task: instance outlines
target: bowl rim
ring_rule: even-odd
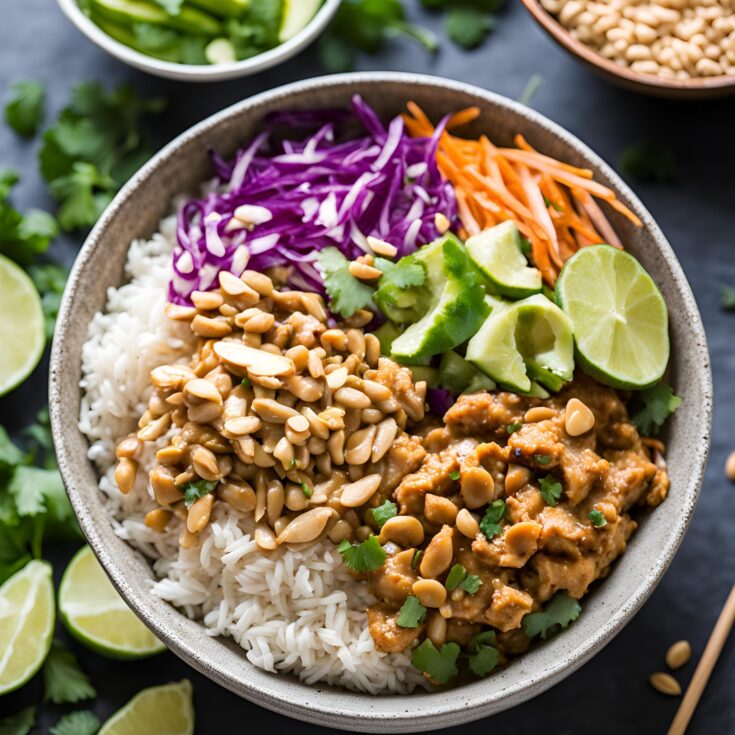
[[[131,48],[111,37],[92,21],[79,7],[77,0],[56,0],[63,13],[80,32],[100,48],[124,63],[154,75],[177,80],[199,82],[218,81],[248,76],[280,64],[291,58],[309,45],[324,31],[343,0],[325,0],[317,13],[302,30],[284,43],[250,58],[231,63],[212,65],[199,65],[176,63],[157,59]]]
[[[705,94],[735,88],[735,75],[727,74],[714,77],[699,77],[685,80],[675,79],[668,79],[654,75],[642,74],[616,64],[589,46],[572,37],[569,31],[550,13],[542,7],[540,0],[522,0],[523,5],[538,24],[556,41],[571,54],[608,75],[616,77],[638,87],[646,87],[653,91],[696,95],[697,91]]]
[[[674,521],[656,559],[651,561],[645,578],[628,596],[625,604],[611,611],[606,623],[562,656],[536,672],[526,672],[522,679],[488,696],[478,682],[448,692],[416,693],[409,696],[356,694],[325,685],[311,686],[262,671],[249,664],[247,682],[218,660],[206,660],[198,653],[197,642],[182,632],[169,628],[156,615],[153,603],[146,598],[126,597],[127,604],[178,656],[201,673],[235,693],[267,709],[304,721],[349,730],[393,733],[432,730],[478,719],[521,703],[537,695],[573,673],[609,643],[647,600],[673,559],[693,515],[707,463],[712,415],[712,379],[704,327],[691,289],[668,241],[638,198],[605,162],[572,134],[539,113],[501,95],[461,82],[422,74],[390,72],[365,72],[329,76],[296,82],[247,98],[205,119],[167,144],[129,180],[101,217],[84,244],[71,271],[58,318],[58,328],[52,345],[49,390],[50,412],[60,470],[71,501],[86,537],[115,587],[124,595],[126,571],[106,545],[100,531],[85,510],[84,499],[77,488],[76,468],[89,459],[73,454],[73,441],[62,429],[62,396],[69,391],[78,392],[78,373],[75,386],[61,380],[63,361],[68,358],[64,347],[75,299],[84,295],[83,275],[88,261],[101,243],[106,229],[118,210],[134,193],[138,185],[177,154],[179,147],[252,109],[280,101],[287,102],[292,95],[314,92],[334,87],[388,84],[418,85],[482,99],[502,112],[512,112],[548,132],[582,154],[608,179],[651,233],[665,259],[684,305],[689,326],[696,340],[695,351],[700,365],[699,384],[703,401],[697,426],[705,440],[694,446],[696,470],[683,490],[684,510]],[[366,706],[356,714],[356,698]],[[378,699],[383,701],[380,707],[373,705]]]

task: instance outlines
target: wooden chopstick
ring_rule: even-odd
[[[692,716],[735,621],[735,585],[734,585],[713,629],[702,656],[699,662],[676,715],[668,731],[668,735],[684,735]]]

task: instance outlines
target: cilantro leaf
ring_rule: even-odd
[[[540,74],[534,73],[528,80],[518,101],[523,105],[530,106],[532,100],[544,80]],[[559,205],[554,205],[551,203],[555,208]],[[548,202],[546,206],[550,206]]]
[[[69,272],[67,268],[49,263],[31,266],[28,270],[29,274],[40,294],[45,324],[46,336],[48,340],[52,339],[64,289]]]
[[[726,311],[731,311],[735,310],[735,289],[722,283],[720,293],[720,298],[721,308]]]
[[[540,479],[540,492],[542,497],[547,504],[553,507],[557,506],[557,502],[563,492],[563,487],[560,481],[551,475],[548,475]]]
[[[540,636],[543,640],[563,629],[578,618],[581,612],[581,607],[578,601],[569,596],[566,592],[558,592],[542,611],[525,615],[522,621],[522,626],[526,635],[530,637]]]
[[[55,726],[50,729],[50,735],[95,735],[99,730],[101,725],[100,721],[94,713],[88,710],[80,710],[64,714]]]
[[[0,426],[0,481],[5,480],[15,467],[23,462],[25,458],[24,454],[10,439],[4,427]]]
[[[445,581],[445,586],[447,590],[451,591],[458,587],[464,580],[467,576],[467,569],[461,564],[453,564]]]
[[[6,123],[18,134],[25,137],[32,137],[36,133],[42,117],[45,89],[40,83],[31,81],[18,81],[11,86],[11,97],[4,110]]]
[[[51,701],[56,704],[75,703],[83,700],[96,698],[96,692],[87,676],[80,667],[75,656],[58,641],[54,641],[43,668],[44,690],[44,701]]]
[[[61,227],[68,232],[93,225],[113,198],[115,189],[115,182],[110,176],[102,173],[93,163],[79,162],[73,163],[71,173],[54,179],[50,184],[51,195],[61,202],[57,215]]]
[[[500,653],[496,648],[488,645],[478,645],[475,653],[470,655],[468,659],[468,664],[471,671],[478,677],[483,677],[490,673],[500,663]]]
[[[185,504],[187,508],[191,507],[197,500],[205,496],[213,491],[217,485],[217,481],[208,481],[201,479],[200,480],[188,482],[182,488],[184,495]]]
[[[379,529],[391,518],[395,517],[397,514],[397,508],[396,504],[388,500],[387,500],[381,505],[372,509],[372,515]]]
[[[600,528],[607,525],[607,521],[605,517],[602,512],[596,509],[594,509],[589,512],[588,517],[592,523],[596,528]]]
[[[677,162],[672,150],[658,142],[643,142],[629,147],[620,155],[619,166],[624,173],[641,182],[666,182],[675,179],[677,175]]]
[[[520,422],[515,422],[513,423],[508,425],[507,427],[507,431],[508,435],[511,435],[520,429],[522,425]]]
[[[541,465],[546,465],[551,462],[551,458],[549,455],[539,454],[534,454],[533,457],[534,461]]]
[[[9,494],[14,498],[19,517],[34,516],[45,513],[47,509],[46,504],[49,497],[58,497],[66,494],[58,471],[51,469],[44,469],[36,467],[21,466],[16,468],[7,489]]]
[[[642,406],[631,418],[643,436],[652,436],[657,434],[669,416],[675,412],[682,402],[681,398],[675,395],[670,387],[662,382],[636,394],[636,402]]]
[[[483,583],[481,579],[478,575],[469,575],[459,584],[459,588],[471,595],[475,595]]]
[[[361,543],[356,545],[352,544],[347,540],[342,541],[338,547],[338,551],[342,555],[345,565],[353,571],[360,573],[377,570],[384,564],[387,557],[387,554],[375,536],[371,536]]]
[[[406,259],[402,259],[395,263],[383,258],[375,258],[374,266],[383,272],[379,284],[380,286],[389,284],[398,289],[405,289],[423,285],[426,279],[426,272],[424,267],[420,263]]]
[[[506,507],[505,503],[502,499],[498,499],[489,505],[479,525],[480,530],[484,533],[486,537],[490,540],[501,533],[502,529],[501,523],[506,511]]]
[[[0,735],[28,735],[34,727],[36,715],[36,710],[35,706],[30,706],[13,715],[7,717],[0,720]]]
[[[417,597],[413,595],[409,595],[403,604],[396,620],[396,624],[401,627],[408,628],[415,628],[425,621],[427,613],[426,607],[421,603]]]
[[[349,273],[349,260],[335,247],[327,247],[320,252],[317,259],[318,266],[322,273],[325,288],[330,298],[330,309],[345,318],[352,316],[359,309],[370,308],[373,304],[372,299],[373,289]]]
[[[460,479],[460,472],[456,470],[449,472],[449,477],[451,481],[456,481]]]
[[[0,170],[0,201],[6,201],[15,185],[20,181],[20,175],[16,170],[7,168]]]
[[[430,640],[426,639],[412,652],[411,662],[414,667],[421,671],[437,684],[444,684],[458,674],[456,662],[460,652],[460,646],[453,642],[442,645],[441,649],[437,649]]]
[[[445,29],[448,36],[454,43],[467,50],[471,50],[481,45],[487,36],[493,29],[495,24],[493,16],[476,8],[459,6],[449,9],[445,22]]]

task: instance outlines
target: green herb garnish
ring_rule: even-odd
[[[346,566],[353,571],[363,573],[379,569],[385,562],[387,554],[375,536],[371,536],[360,544],[354,545],[346,539],[339,544],[338,550],[342,556]]]
[[[50,735],[96,735],[100,728],[100,722],[94,713],[88,710],[78,710],[63,715],[55,726],[50,729]]]
[[[383,504],[371,510],[372,515],[379,529],[382,528],[385,523],[390,519],[396,516],[398,511],[396,504],[388,500],[386,500]]]
[[[468,663],[471,670],[476,676],[483,677],[490,673],[498,664],[500,660],[500,656],[499,651],[495,648],[496,642],[496,636],[494,631],[485,631],[473,637],[468,647],[469,652]]]
[[[311,498],[313,494],[313,490],[303,479],[300,483],[301,488],[303,493],[307,498]]]
[[[411,662],[413,666],[427,675],[434,682],[438,684],[445,684],[458,673],[456,662],[460,652],[460,647],[455,643],[449,643],[442,645],[440,649],[436,648],[430,640],[426,638],[412,653]]]
[[[539,636],[545,640],[550,636],[567,627],[578,618],[581,612],[581,607],[578,601],[569,596],[566,592],[558,592],[542,611],[525,615],[522,621],[522,627],[527,636],[532,637]]]
[[[406,599],[399,612],[396,622],[397,625],[404,628],[415,628],[425,621],[427,610],[425,606],[421,604],[417,597],[413,595],[409,595]]]
[[[607,521],[605,517],[602,512],[596,509],[594,509],[589,512],[588,517],[589,519],[596,528],[600,528],[607,525]]]
[[[466,568],[461,564],[454,564],[451,568],[445,582],[445,586],[447,590],[451,591],[458,587],[462,581],[466,578],[467,574]]]
[[[8,125],[18,134],[25,137],[32,137],[37,131],[43,115],[43,108],[45,89],[40,83],[31,81],[21,81],[11,84],[11,97],[5,107],[5,119]]]
[[[449,9],[445,21],[445,30],[448,36],[455,44],[467,50],[471,50],[481,45],[495,26],[495,21],[493,16],[477,8],[458,6]]]
[[[459,584],[459,588],[471,595],[475,595],[483,583],[481,579],[478,575],[467,575],[463,581]]]
[[[317,257],[317,264],[321,272],[325,289],[330,298],[330,309],[334,312],[345,318],[352,316],[355,312],[373,305],[372,297],[373,289],[369,286],[353,276],[349,271],[349,260],[335,247],[327,247],[320,251]]]
[[[186,507],[189,508],[199,499],[205,496],[213,491],[218,483],[215,481],[208,481],[201,479],[200,480],[188,482],[182,488]]]
[[[241,379],[241,384],[244,388],[248,389],[252,387],[252,383],[250,379],[246,376]]]
[[[35,724],[36,710],[36,706],[30,706],[13,715],[0,719],[0,735],[28,735],[32,730]]]
[[[511,435],[516,432],[521,428],[522,424],[519,422],[515,422],[510,424],[507,426],[507,431],[508,435]]]
[[[417,569],[420,563],[420,561],[423,555],[423,549],[417,549],[412,559],[411,566],[413,569]]]
[[[456,481],[460,479],[460,472],[456,470],[449,472],[449,477],[452,481]]]
[[[535,462],[541,465],[546,465],[551,462],[551,458],[549,455],[539,454],[533,454],[533,458]]]
[[[636,403],[642,406],[631,418],[643,436],[652,436],[657,434],[669,416],[674,413],[682,403],[682,399],[675,395],[670,387],[661,381],[651,388],[637,392],[635,396]]]
[[[69,269],[48,263],[31,266],[28,272],[41,296],[47,341],[52,339],[63,293],[68,275]]]
[[[666,182],[675,179],[677,174],[677,163],[673,151],[662,143],[644,142],[628,147],[621,155],[619,161],[619,167],[626,174],[639,181],[646,182]]]
[[[88,677],[82,670],[72,652],[59,641],[54,641],[43,667],[44,693],[44,701],[51,701],[55,704],[75,703],[83,700],[96,698],[96,692]]]
[[[501,498],[492,502],[488,507],[479,525],[480,529],[489,540],[500,534],[502,530],[502,526],[501,522],[506,512],[506,504]]]
[[[548,474],[546,477],[540,479],[540,492],[542,497],[547,504],[553,507],[557,506],[557,502],[563,492],[563,487],[560,481],[556,478]]]

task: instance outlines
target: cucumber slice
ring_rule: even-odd
[[[429,300],[429,307],[421,319],[410,326],[392,343],[391,352],[396,359],[412,363],[452,349],[472,336],[486,317],[488,312],[481,276],[469,258],[461,242],[454,235],[448,234],[427,247],[426,255],[423,260],[426,270],[426,282],[421,288],[421,294]],[[417,261],[421,259],[422,249],[415,254]]]
[[[578,361],[583,370],[604,384],[623,389],[642,389],[652,386],[661,379],[667,367],[670,351],[667,307],[662,295],[651,277],[632,255],[607,245],[593,245],[581,249],[565,263],[556,284],[556,300],[573,322]]]
[[[439,384],[439,369],[427,366],[412,365],[408,366],[412,373],[414,382],[418,382],[422,381],[426,382],[428,388],[437,388]]]
[[[465,392],[469,393],[484,390],[492,390],[496,387],[494,382],[486,375],[454,351],[448,351],[442,355],[439,370],[439,385],[449,390],[455,396]]]
[[[391,354],[391,346],[393,342],[403,331],[400,326],[390,321],[386,321],[386,322],[373,332],[373,333],[379,340],[381,348],[381,354],[387,356]]]
[[[215,18],[195,8],[183,6],[177,16],[171,16],[158,6],[151,3],[138,0],[91,0],[92,9],[104,17],[114,22],[125,24],[140,22],[145,22],[168,27],[178,30],[207,35],[218,35],[223,30],[220,22]]]
[[[238,18],[244,14],[250,6],[250,0],[189,0],[190,4],[198,7],[217,17],[230,18]]]
[[[468,239],[465,245],[470,256],[490,282],[494,290],[503,295],[515,299],[520,299],[540,292],[542,287],[542,278],[539,270],[529,266],[521,248],[521,236],[514,222],[508,221],[486,230]]]
[[[145,49],[141,47],[135,34],[128,26],[114,22],[93,12],[89,16],[97,26],[113,39],[139,52],[151,57],[170,62],[177,63],[181,61],[179,49],[175,47],[168,49]]]
[[[283,12],[278,40],[283,43],[289,40],[302,30],[314,17],[322,4],[322,0],[284,0]]]
[[[213,65],[221,64],[234,63],[237,59],[235,48],[229,39],[225,38],[216,38],[209,43],[205,49],[205,56],[208,62]]]
[[[472,363],[504,387],[517,392],[528,393],[532,390],[534,382],[540,383],[551,390],[558,390],[564,382],[572,379],[574,367],[572,322],[561,310],[544,296],[538,294],[515,303],[494,310],[468,345],[466,357]]]

